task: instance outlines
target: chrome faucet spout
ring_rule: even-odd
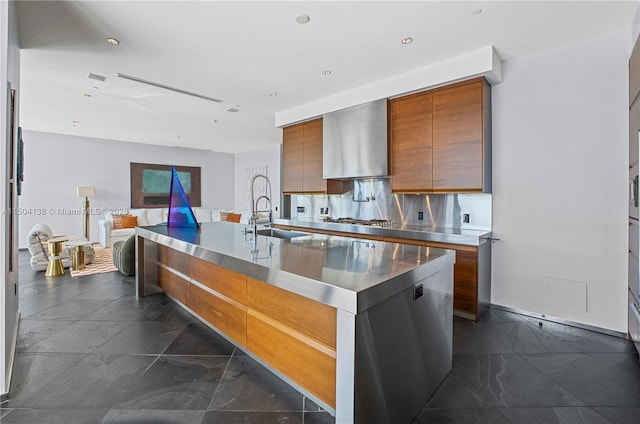
[[[255,174],[251,181],[251,203],[252,211],[250,221],[254,227],[254,240],[257,236],[257,226],[260,212],[268,212],[269,225],[270,227],[273,221],[272,215],[272,193],[270,180],[266,175],[260,174]],[[265,194],[255,197],[255,184],[257,179],[263,179],[266,181]],[[258,210],[258,204],[261,199],[265,199],[268,204],[268,209],[264,210]]]

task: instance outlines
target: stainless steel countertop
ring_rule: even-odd
[[[224,222],[202,223],[200,229],[172,228],[163,225],[136,228],[137,235],[210,262],[349,312],[357,314],[453,264],[455,260],[454,251],[387,242],[359,240],[351,238],[318,234],[310,234],[290,239],[283,239],[259,235],[255,244],[252,234],[243,234],[246,225]]]
[[[337,231],[358,234],[400,238],[416,240],[468,245],[478,246],[490,240],[491,232],[486,230],[456,229],[393,224],[389,227],[381,227],[352,224],[346,224],[327,222],[317,220],[287,219],[275,219],[274,224],[308,228],[331,231]]]

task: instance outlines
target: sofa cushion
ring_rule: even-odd
[[[239,223],[241,218],[241,214],[238,214],[230,212],[220,212],[220,220],[222,221],[226,221],[230,222]]]
[[[134,234],[136,229],[132,228],[120,228],[122,229],[118,229],[112,230],[111,235],[112,237],[116,237],[129,236]]]
[[[128,227],[123,227],[122,218],[130,215],[117,214],[113,214],[112,216],[113,222],[112,220],[112,225],[113,229],[127,228]]]
[[[193,208],[193,209],[197,222],[201,223],[206,222],[212,222],[212,210],[207,208]]]
[[[164,214],[164,210],[161,208],[151,208],[147,210],[148,225],[156,225],[166,221],[166,218]]]
[[[130,211],[130,215],[138,217],[137,218],[137,225],[140,226],[148,226],[149,224],[147,217],[147,209],[133,209],[131,210]]]

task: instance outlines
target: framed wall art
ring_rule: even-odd
[[[131,162],[130,167],[131,195],[131,208],[165,208],[169,206],[170,191],[172,174],[171,165],[136,163]],[[179,178],[191,206],[196,207],[201,206],[201,167],[179,166],[175,165]]]

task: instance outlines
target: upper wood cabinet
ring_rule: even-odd
[[[390,102],[391,118],[391,162],[392,174],[391,185],[392,191],[432,191],[432,117],[433,95],[429,93],[421,93],[396,99]]]
[[[395,99],[390,102],[391,118],[391,141],[392,163],[391,184],[393,192],[491,192],[491,107],[490,86],[482,77],[444,87]]]
[[[313,193],[340,194],[348,190],[350,186],[349,181],[323,179],[323,127],[322,118],[321,118],[283,128],[283,163],[282,167],[283,183],[283,190],[284,194],[307,193]]]

